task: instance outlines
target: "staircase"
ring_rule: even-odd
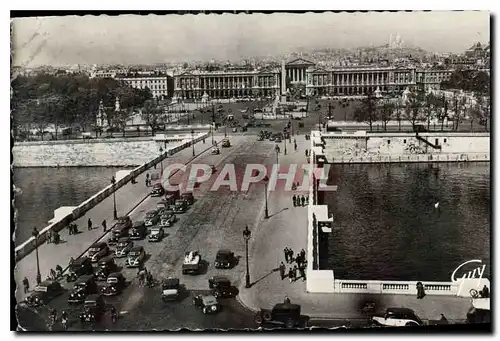
[[[416,136],[417,140],[424,142],[427,145],[435,149],[437,149],[441,150],[441,145],[437,145],[433,144],[426,139],[422,137],[417,133]]]

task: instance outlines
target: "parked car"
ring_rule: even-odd
[[[174,190],[172,190],[166,191],[164,200],[168,202],[168,206],[169,205],[175,202],[175,200],[179,199],[180,197],[180,190],[178,189]],[[174,184],[171,186],[175,186]]]
[[[211,154],[214,155],[219,155],[220,153],[220,149],[217,147],[213,147],[211,151]]]
[[[166,210],[164,214],[162,214],[160,221],[160,227],[169,227],[173,225],[177,220],[177,218],[174,212],[170,210]]]
[[[92,245],[91,246],[88,251],[88,256],[91,260],[92,262],[96,262],[98,261],[109,254],[109,249],[108,245],[104,242],[99,242]]]
[[[175,201],[174,210],[177,213],[183,213],[187,211],[188,206],[185,200],[181,199],[179,199]]]
[[[117,225],[124,225],[128,228],[132,227],[132,221],[130,217],[128,216],[121,216],[123,217],[118,217],[116,226]]]
[[[236,132],[234,133],[238,132],[238,128],[236,127],[235,126],[232,130],[232,132]]]
[[[99,260],[97,270],[95,274],[95,276],[96,280],[101,281],[105,281],[108,275],[112,272],[116,270],[117,266],[112,255],[109,255]]]
[[[104,314],[106,310],[106,306],[104,300],[102,296],[97,294],[89,296],[85,301],[83,311],[80,315],[80,320],[83,322],[95,322],[100,321]]]
[[[201,267],[202,266],[201,255],[196,251],[191,251],[185,253],[184,261],[182,267],[182,274],[189,274],[196,275],[200,273]]]
[[[230,147],[231,145],[229,139],[226,138],[222,140],[222,147],[225,148]]]
[[[183,194],[182,192],[181,199],[185,201],[188,205],[192,205],[194,202],[194,196],[192,192],[184,192]]]
[[[128,254],[128,256],[126,262],[126,266],[130,268],[131,267],[140,267],[144,261],[146,256],[144,248],[141,246],[137,246],[133,248],[132,248]]]
[[[148,241],[151,242],[160,242],[164,237],[164,230],[162,226],[153,226],[148,237]]]
[[[69,282],[76,281],[78,277],[82,276],[83,275],[89,275],[93,274],[94,271],[92,265],[91,259],[87,257],[83,256],[73,261],[69,266],[68,272],[66,276],[66,281]]]
[[[116,245],[116,244],[120,238],[125,237],[129,235],[129,226],[126,224],[116,224],[113,228],[110,234],[111,234],[107,242],[109,246],[110,245]]]
[[[297,328],[295,327],[303,328],[307,327],[307,323],[309,320],[308,316],[301,315],[301,306],[296,304],[286,303],[281,303],[276,305],[270,310],[266,309],[262,309],[255,315],[254,319],[257,324],[261,326],[279,326],[287,328]]]
[[[129,233],[130,239],[134,240],[138,240],[143,239],[146,237],[147,233],[147,228],[144,221],[135,221],[129,231]]]
[[[215,267],[219,269],[227,269],[233,267],[236,259],[233,252],[227,249],[221,249],[217,252],[215,260]]]
[[[373,316],[372,320],[376,325],[383,326],[422,326],[423,324],[422,320],[417,316],[413,310],[406,308],[387,308],[384,316]]]
[[[177,278],[169,278],[162,281],[162,300],[165,302],[169,301],[176,300],[179,298],[180,284],[180,280]]]
[[[49,301],[63,293],[63,289],[59,282],[47,280],[47,281],[42,282],[35,287],[33,291],[26,299],[26,304],[31,307],[37,307],[42,305],[46,305]]]
[[[76,282],[73,289],[68,297],[68,304],[83,303],[86,297],[90,295],[98,292],[98,288],[97,284],[93,275],[88,275],[80,277]]]
[[[120,238],[116,247],[115,253],[115,257],[120,258],[126,257],[128,253],[133,247],[134,245],[130,237],[123,237],[121,238]]]
[[[198,308],[202,309],[203,313],[206,314],[211,314],[216,313],[220,310],[220,306],[218,301],[216,297],[212,295],[198,295],[193,298],[193,304]]]
[[[144,220],[145,226],[148,227],[155,225],[159,222],[160,218],[158,214],[158,210],[152,210],[147,212]]]
[[[109,275],[106,281],[106,283],[101,289],[101,294],[105,296],[114,296],[120,294],[126,286],[126,282],[125,278],[121,272],[114,272]]]
[[[230,280],[227,277],[223,276],[214,276],[210,278],[209,277],[208,283],[209,281],[209,288],[212,289],[212,294],[217,298],[229,297],[233,297],[236,294],[235,289],[232,285]]]
[[[158,197],[164,195],[165,191],[161,183],[157,183],[153,185],[152,190],[150,194],[153,197]]]

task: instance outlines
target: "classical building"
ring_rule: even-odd
[[[116,79],[124,82],[134,88],[141,88],[139,89],[149,88],[154,98],[163,99],[172,97],[173,91],[173,81],[172,77],[166,74],[157,72],[153,72],[146,74],[139,74],[117,75]]]
[[[184,99],[201,99],[205,93],[211,98],[232,98],[256,96],[275,96],[279,95],[280,89],[279,69],[262,69],[260,70],[203,71],[197,70],[189,70],[178,74],[174,74],[174,96]]]
[[[417,85],[421,86],[425,91],[432,90],[430,89],[436,90],[440,89],[441,82],[450,80],[451,75],[453,72],[453,70],[426,69],[425,69],[421,70],[417,70],[416,75],[416,79]]]

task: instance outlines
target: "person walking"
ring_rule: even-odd
[[[283,262],[282,261],[279,267],[279,270],[281,279],[282,281],[285,277],[285,274],[286,268]]]
[[[296,204],[297,200],[296,195],[293,195],[292,199],[293,201],[293,206],[296,207]]]
[[[298,269],[300,274],[300,276],[303,280],[304,281],[306,280],[305,267],[302,263],[302,267],[301,265]]]
[[[306,205],[310,204],[309,203],[309,195],[306,195],[305,200]]]
[[[92,230],[92,222],[90,217],[88,220],[88,230]]]
[[[306,148],[305,152],[305,156],[308,157],[308,151]]]
[[[24,289],[24,292],[25,294],[29,292],[29,282],[27,278],[28,277],[24,277],[23,281],[22,281]]]
[[[295,264],[293,268],[294,281],[295,281],[299,278],[297,276],[298,268],[296,264]]]
[[[297,253],[296,258],[295,257],[297,265],[300,267],[302,263],[302,258],[300,254],[301,253]]]
[[[304,249],[301,249],[300,253],[302,261],[302,263],[305,263],[306,257],[306,253]]]
[[[106,220],[105,218],[102,222],[103,232],[105,233],[107,230],[107,225]]]
[[[304,195],[302,195],[300,201],[301,201],[301,205],[304,206],[305,202],[305,198]]]
[[[292,267],[290,267],[288,273],[288,275],[290,283],[293,283],[291,282],[295,279],[293,277],[294,273]]]
[[[288,263],[289,261],[289,252],[287,247],[284,248],[285,261]]]
[[[49,230],[48,235],[48,243],[52,243],[53,241],[53,237],[52,230]]]
[[[298,144],[294,143],[294,148],[296,152],[297,150],[297,145]]]
[[[72,235],[73,233],[73,226],[71,225],[73,225],[71,222],[68,226],[69,235]]]

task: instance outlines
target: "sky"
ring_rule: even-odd
[[[432,12],[365,13],[316,13],[294,14],[290,13],[256,14],[163,15],[77,16],[21,18],[12,19],[12,41],[13,65],[31,67],[42,65],[99,64],[142,64],[196,60],[238,60],[255,56],[275,55],[304,49],[321,48],[352,48],[372,45],[377,46],[388,43],[390,33],[394,36],[398,33],[407,45],[417,46],[431,52],[461,53],[476,42],[488,43],[490,39],[490,16],[489,12],[455,11],[436,11]]]

